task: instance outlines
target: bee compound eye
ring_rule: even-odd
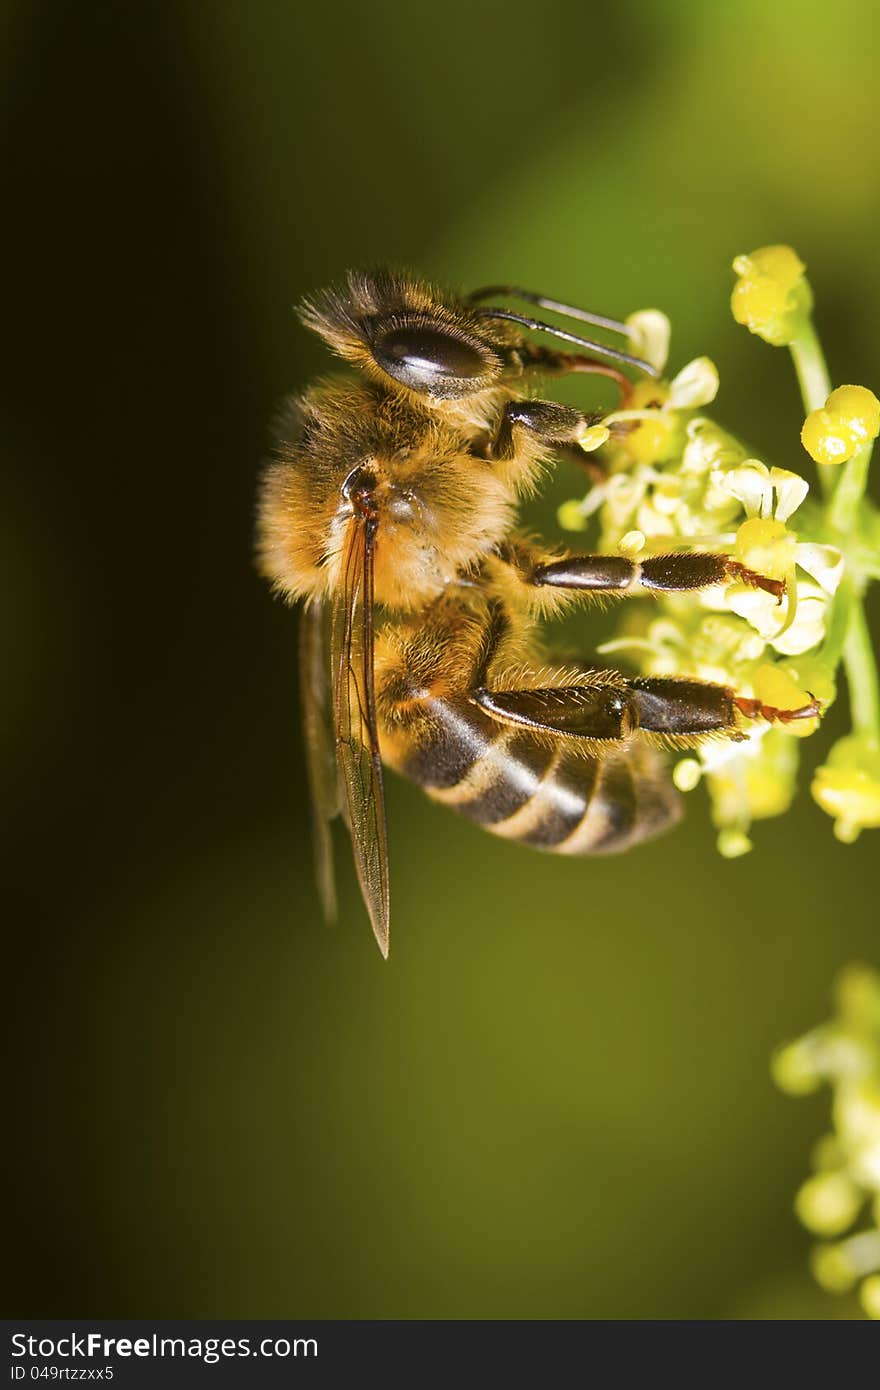
[[[485,375],[491,368],[485,357],[475,345],[434,327],[396,327],[382,335],[374,344],[373,353],[380,366],[391,376],[414,389],[422,388],[429,391],[434,387],[458,381],[470,381]]]

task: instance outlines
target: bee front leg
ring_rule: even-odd
[[[586,414],[575,406],[564,406],[555,400],[509,400],[503,410],[498,430],[488,449],[489,458],[502,460],[513,459],[519,451],[521,438],[524,434],[531,443],[536,442],[548,449],[567,452],[577,447],[579,441],[596,422],[602,418],[601,414]],[[588,456],[581,453],[578,463],[588,465]]]
[[[550,349],[531,343],[519,349],[525,370],[552,376],[560,376],[574,373],[598,375],[614,381],[620,393],[618,408],[624,408],[633,391],[633,384],[624,373],[608,364],[582,354]]]

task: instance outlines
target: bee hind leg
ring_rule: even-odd
[[[821,707],[816,699],[794,710],[783,710],[737,694],[733,688],[687,678],[641,677],[626,679],[616,671],[589,671],[590,684],[497,690],[477,685],[469,692],[470,701],[500,723],[583,740],[598,747],[626,743],[637,730],[678,739],[697,740],[705,736],[725,734],[736,740],[745,738],[742,719],[786,723],[819,715]]]
[[[477,686],[470,691],[470,700],[497,721],[511,726],[527,728],[539,733],[551,733],[595,744],[614,745],[626,741],[638,724],[637,701],[618,678],[612,685],[606,677],[615,678],[615,673],[603,673],[607,679],[596,678],[596,684],[498,690]]]
[[[821,711],[821,704],[814,699],[798,709],[785,710],[765,704],[757,699],[738,696],[733,688],[685,678],[641,677],[628,680],[627,688],[635,704],[639,727],[645,731],[673,737],[695,738],[716,733],[727,733],[735,739],[743,737],[741,718],[784,723],[817,716]]]

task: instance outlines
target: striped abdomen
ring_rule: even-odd
[[[421,726],[418,746],[392,761],[399,771],[422,787],[434,799],[466,815],[491,832],[548,851],[577,855],[618,852],[663,830],[680,816],[679,797],[663,776],[650,749],[638,744],[600,758],[587,756],[568,740],[502,725],[465,698],[433,700],[429,707],[429,718]]]

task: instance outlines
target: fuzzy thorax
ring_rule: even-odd
[[[363,384],[331,381],[312,389],[293,406],[283,424],[276,457],[265,473],[259,513],[259,554],[262,571],[288,599],[329,597],[342,591],[341,567],[352,525],[358,525],[352,503],[345,495],[345,482],[355,469],[363,469],[370,482],[378,520],[375,543],[375,599],[397,610],[412,610],[436,597],[458,575],[477,565],[511,528],[516,500],[509,475],[468,451],[460,435],[410,404]]]

